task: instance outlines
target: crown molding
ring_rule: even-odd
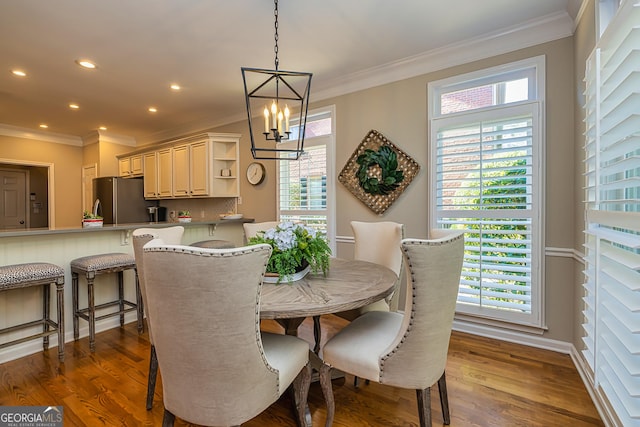
[[[43,131],[39,131],[0,123],[0,135],[5,136],[15,137],[48,142],[77,146],[83,146],[83,142],[82,138],[76,136]]]
[[[104,131],[98,130],[89,133],[89,134],[82,138],[84,146],[100,142],[104,142],[122,145],[134,147],[138,146],[136,139],[130,136],[122,135]]]
[[[574,29],[574,22],[566,12],[561,12],[548,15],[539,19],[528,21],[521,24],[496,31],[477,38],[439,48],[417,55],[341,77],[328,82],[320,89],[312,93],[313,102],[406,79],[455,66],[468,63],[571,36]]]

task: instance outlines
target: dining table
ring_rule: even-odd
[[[286,334],[296,336],[298,327],[308,317],[314,317],[314,330],[315,344],[310,356],[310,365],[316,372],[312,380],[318,380],[317,374],[322,363],[319,355],[321,335],[319,316],[360,308],[387,297],[394,291],[398,276],[390,269],[384,266],[366,261],[331,258],[329,269],[326,275],[322,273],[309,273],[300,280],[287,283],[262,283],[260,309],[260,319],[273,319],[283,327]],[[311,427],[312,421],[310,409],[307,404],[305,413],[306,425]],[[343,374],[335,369],[331,378],[338,378]],[[298,397],[294,393],[293,398],[297,402]]]
[[[331,258],[329,269],[326,275],[322,273],[309,273],[301,279],[290,283],[263,283],[261,292],[260,311],[260,319],[274,319],[284,328],[286,334],[295,335],[300,324],[308,317],[316,319],[320,316],[360,308],[389,296],[394,290],[398,277],[392,270],[384,266],[366,261],[337,258]],[[316,340],[314,352],[319,353],[320,338],[319,321],[313,323]]]

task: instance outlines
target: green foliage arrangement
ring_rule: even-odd
[[[309,265],[312,272],[317,273],[321,272],[326,275],[329,269],[329,263],[331,252],[325,237],[312,228],[301,224],[295,224],[291,222],[283,222],[276,227],[259,233],[247,241],[251,245],[265,243],[270,245],[273,249],[272,254],[268,262],[266,270],[267,273],[274,273],[279,275],[279,281],[285,279]]]
[[[103,217],[98,215],[95,215],[86,210],[83,213],[83,219],[103,219]]]
[[[385,145],[380,147],[377,152],[371,149],[366,149],[363,154],[359,155],[356,161],[360,165],[356,174],[362,189],[366,192],[373,195],[386,195],[396,189],[404,179],[404,174],[402,170],[398,170],[398,166],[397,155],[393,149]],[[369,168],[376,165],[381,168],[381,179],[369,175]]]

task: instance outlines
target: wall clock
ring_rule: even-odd
[[[247,168],[247,178],[250,184],[254,185],[258,185],[264,180],[265,176],[265,168],[263,164],[256,162],[252,162],[254,163],[249,164]]]

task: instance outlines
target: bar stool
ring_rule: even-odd
[[[232,242],[225,240],[220,240],[213,239],[211,240],[205,240],[196,242],[191,244],[190,246],[213,249],[220,249],[235,248],[235,246]]]
[[[126,312],[137,311],[137,326],[139,334],[143,332],[143,309],[141,295],[137,275],[135,259],[133,255],[122,253],[108,253],[88,256],[75,259],[70,262],[72,278],[73,321],[74,331],[74,340],[79,339],[79,319],[81,318],[89,322],[89,343],[91,352],[95,352],[95,321],[114,316],[120,315],[120,327],[124,326],[124,316]],[[94,279],[100,274],[118,273],[118,299],[95,306],[94,295]],[[135,274],[136,296],[136,303],[124,299],[124,279],[123,271],[133,269]],[[79,309],[78,292],[79,274],[86,276],[88,297],[88,308]],[[96,317],[96,311],[108,308],[116,305],[119,310]]]
[[[3,334],[37,326],[42,324],[43,332],[0,344],[1,348],[42,337],[44,351],[48,350],[49,344],[49,335],[58,333],[58,358],[60,362],[64,361],[64,284],[64,269],[54,264],[39,262],[4,266],[0,267],[0,291],[5,291],[41,285],[43,293],[43,311],[41,319],[0,329],[0,334]],[[50,320],[50,290],[54,284],[56,288],[57,300],[57,322]]]

